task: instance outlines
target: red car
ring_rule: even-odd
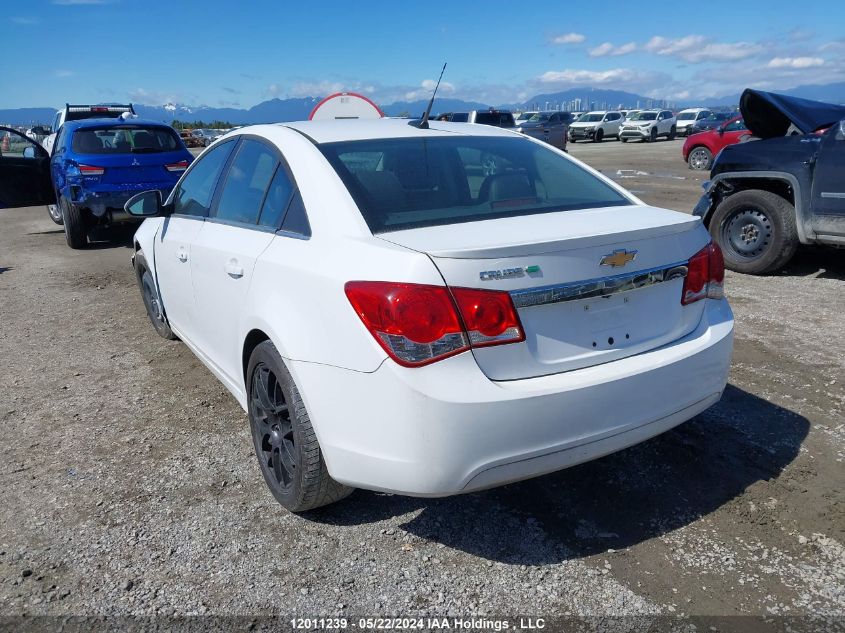
[[[737,143],[750,134],[743,121],[741,115],[727,121],[715,129],[689,136],[685,141],[682,150],[682,156],[692,170],[709,170],[715,157],[725,146]]]

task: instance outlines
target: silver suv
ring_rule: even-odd
[[[677,121],[675,116],[670,110],[643,110],[626,119],[620,130],[620,140],[625,143],[630,139],[634,139],[651,142],[656,141],[658,137],[664,136],[669,140],[673,140],[677,132]]]

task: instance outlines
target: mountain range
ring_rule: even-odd
[[[236,124],[250,124],[299,120],[305,120],[321,98],[308,97],[283,99],[274,98],[247,109],[167,104],[162,106],[136,104],[135,109],[139,116],[169,123],[175,119],[187,122],[196,121],[226,121]],[[554,93],[536,95],[522,103],[496,104],[496,107],[515,109],[553,108],[559,106],[565,109],[580,98],[580,109],[624,106],[631,107],[647,107],[653,103],[655,107],[662,105],[662,101],[622,91],[582,87]],[[15,125],[48,124],[52,122],[56,109],[47,107],[0,109],[0,125]],[[845,82],[823,85],[808,85],[776,92],[783,94],[833,103],[845,103]],[[428,100],[395,102],[380,107],[389,116],[420,116],[427,106]],[[491,104],[438,97],[433,112],[463,111],[488,108]],[[713,107],[736,107],[740,95],[736,94],[695,102],[679,102],[671,104],[676,108],[698,105]]]

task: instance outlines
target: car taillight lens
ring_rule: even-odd
[[[395,361],[406,367],[423,366],[449,357],[474,347],[524,341],[524,335],[511,299],[507,293],[466,289],[452,289],[452,296],[446,287],[406,283],[353,281],[345,285],[346,295],[361,320],[376,340]]]
[[[170,164],[166,164],[165,167],[169,172],[178,172],[185,171],[188,166],[188,160],[184,160],[179,162]]]
[[[715,243],[711,241],[708,245],[691,257],[688,263],[688,272],[684,282],[681,301],[682,305],[687,305],[704,298],[724,299],[724,261],[720,247]]]
[[[510,296],[507,292],[461,288],[453,288],[452,292],[465,325],[471,346],[478,347],[523,341],[525,339],[517,313]]]
[[[103,175],[105,170],[104,168],[89,165],[79,164],[78,167],[81,174],[86,176]]]

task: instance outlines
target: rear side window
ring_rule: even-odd
[[[268,187],[275,173],[278,159],[270,148],[257,141],[246,139],[241,145],[228,170],[214,215],[218,219],[234,222],[253,224],[257,223]]]
[[[101,128],[88,128],[76,130],[73,134],[71,145],[73,152],[84,154],[114,154],[137,153],[150,153],[174,151],[181,148],[182,144],[175,131],[168,127],[148,126],[128,126],[114,127],[110,126]]]
[[[318,147],[344,182],[373,233],[569,210],[631,204],[628,200],[610,186],[556,152],[522,138],[471,136],[452,137],[438,136],[426,138],[383,139],[325,144]]]
[[[274,176],[266,195],[259,219],[259,224],[263,226],[275,229],[279,229],[282,218],[290,202],[291,195],[293,191],[293,185],[283,165],[279,165]]]
[[[204,217],[208,215],[208,211],[219,176],[235,144],[232,140],[219,145],[212,149],[195,162],[174,191],[173,197],[174,213],[178,214]]]

